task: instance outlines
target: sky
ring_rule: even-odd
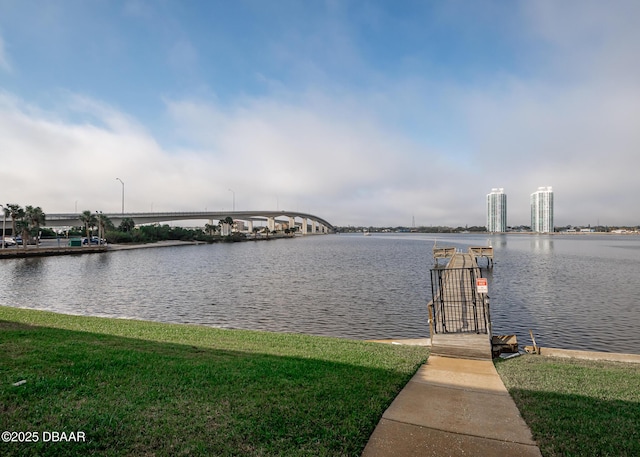
[[[0,0],[0,202],[39,206],[47,213],[98,211],[120,213],[123,181],[126,211],[199,211],[238,210],[287,210],[313,213],[338,226],[485,226],[487,193],[500,186],[507,195],[508,225],[530,225],[529,197],[540,186],[554,186],[555,225],[640,225],[640,65],[640,1],[521,1],[191,0]]]

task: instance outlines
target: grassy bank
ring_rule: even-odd
[[[267,456],[272,455],[359,456],[382,413],[429,353],[423,348],[370,343],[312,336],[215,329],[205,327],[70,316],[0,306],[0,431],[39,431],[38,443],[0,442],[0,455],[146,455]],[[43,442],[44,432],[85,432],[86,442]],[[25,379],[26,384],[12,385]]]
[[[496,363],[497,369],[526,422],[530,426],[544,456],[640,456],[640,365],[611,362],[585,361],[573,359],[556,359],[537,356],[525,356]]]

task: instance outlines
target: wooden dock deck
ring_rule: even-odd
[[[456,253],[456,247],[438,247],[434,245],[432,250],[433,254],[433,257],[435,261],[437,266],[440,259],[449,259],[453,257]]]
[[[477,264],[478,258],[487,258],[487,267],[493,267],[494,252],[492,246],[472,246],[468,248],[469,254],[473,256]]]
[[[430,354],[442,356],[478,359],[492,359],[491,334],[491,328],[487,309],[486,315],[485,308],[489,303],[484,301],[485,297],[477,293],[476,286],[476,279],[479,275],[479,268],[473,253],[460,253],[456,252],[451,258],[446,268],[438,271],[438,290],[435,297],[429,304],[429,314],[432,346]]]

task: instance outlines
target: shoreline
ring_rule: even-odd
[[[161,241],[152,243],[134,244],[129,245],[121,244],[96,245],[76,247],[69,246],[51,247],[29,247],[7,248],[0,250],[0,259],[15,258],[40,257],[51,256],[92,254],[123,250],[148,248],[200,244],[206,243],[196,241],[192,242],[188,241],[171,240],[169,241]]]
[[[151,243],[123,244],[111,244],[107,245],[107,252],[111,251],[128,250],[137,249],[156,248],[177,246],[198,245],[203,244],[207,244],[206,242],[198,241],[165,240],[167,241],[159,241]]]
[[[627,363],[640,364],[640,354],[605,352],[582,350],[575,350],[545,347],[538,347],[540,356],[547,358],[571,358],[584,360],[618,362]],[[200,326],[206,328],[219,328],[201,324],[150,321],[137,318],[131,318],[107,317],[78,314],[70,314],[47,310],[0,305],[0,311],[4,308],[10,308],[28,311],[58,314],[62,316],[95,318],[96,319],[119,320],[123,319],[129,321],[146,322],[163,325],[194,326]],[[395,338],[373,339],[362,339],[331,337],[327,338],[335,338],[372,343],[410,346],[431,347],[431,338]],[[282,333],[286,334],[291,332],[280,332],[265,330],[259,330],[235,328],[225,328],[224,330],[252,331],[277,334]],[[192,242],[182,242],[186,245]],[[310,336],[320,336],[318,335],[309,335]]]
[[[147,243],[115,244],[111,244],[84,246],[66,246],[40,247],[30,246],[25,249],[24,247],[13,247],[0,249],[0,259],[5,259],[67,255],[76,255],[102,253],[125,250],[168,247],[194,245],[214,244],[228,241],[220,239],[211,243],[200,241],[164,240]],[[241,242],[264,241],[293,238],[292,236],[280,236],[275,235],[268,237],[248,238],[244,239],[232,240],[229,242]]]
[[[621,353],[580,350],[574,350],[545,347],[539,347],[540,355],[544,357],[557,358],[572,358],[585,360],[604,361],[631,363],[635,363],[640,364],[640,354]],[[413,339],[384,339],[364,340],[368,342],[401,345],[418,346],[431,347],[431,338]]]

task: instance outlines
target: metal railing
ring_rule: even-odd
[[[431,334],[440,333],[482,333],[491,334],[491,324],[489,308],[489,298],[487,294],[477,292],[476,279],[482,277],[480,268],[474,267],[470,268],[437,268],[431,269],[432,300],[429,304],[429,318]]]

